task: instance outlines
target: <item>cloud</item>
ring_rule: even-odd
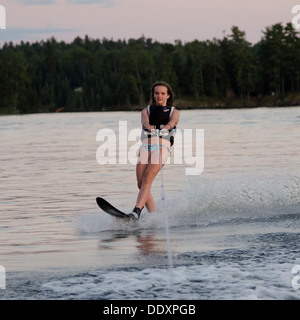
[[[24,5],[54,5],[56,1],[57,0],[15,0],[18,2]]]
[[[80,31],[79,29],[54,28],[32,28],[14,27],[10,27],[5,30],[1,30],[1,38],[0,43],[8,42],[13,41],[11,42],[24,41],[29,41],[33,40],[34,41],[41,40],[46,34],[50,38],[56,34],[67,33],[72,33]]]
[[[109,7],[113,5],[114,4],[114,0],[67,0],[67,3],[72,4],[84,5],[95,4],[99,4],[105,7]]]
[[[64,0],[65,3],[69,4],[82,5],[99,4],[105,7],[109,7],[113,5],[114,4],[114,0]],[[24,5],[55,5],[57,2],[57,0],[14,0]]]

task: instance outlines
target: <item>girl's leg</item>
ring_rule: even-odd
[[[139,152],[138,161],[136,168],[136,170],[137,184],[139,189],[141,189],[143,177],[146,170],[148,166],[150,159],[151,152],[148,152],[147,148],[144,147],[144,145],[140,148]],[[155,212],[155,202],[151,193],[151,191],[148,196],[147,200],[145,204],[146,207],[149,212]]]
[[[142,185],[142,182],[144,174],[148,166],[147,164],[141,164],[139,161],[136,167],[136,172],[138,188],[141,189]],[[148,196],[147,200],[145,204],[146,207],[149,212],[155,212],[156,208],[155,206],[155,202],[151,193],[151,191]],[[141,206],[140,208],[142,208]]]
[[[160,154],[162,158],[161,159],[162,165],[163,167],[169,155],[169,152],[167,148],[162,148],[159,150],[153,151],[149,160],[150,163],[144,167],[137,167],[137,172],[139,169],[139,175],[138,180],[140,184],[140,191],[137,200],[136,207],[141,208],[146,204],[149,204],[149,211],[155,210],[155,204],[152,196],[150,191],[153,181],[160,169],[159,154]],[[150,203],[146,203],[149,201]]]

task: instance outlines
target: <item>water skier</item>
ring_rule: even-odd
[[[142,134],[141,138],[142,144],[139,151],[139,156],[136,171],[137,183],[139,190],[135,207],[129,215],[135,219],[139,219],[143,207],[146,206],[149,212],[154,212],[156,209],[155,202],[151,193],[151,186],[160,169],[166,162],[170,154],[170,149],[174,142],[174,138],[176,130],[176,126],[179,122],[180,112],[173,107],[174,99],[174,94],[169,84],[165,82],[156,82],[151,86],[150,101],[150,105],[143,109],[141,113],[142,130]],[[160,130],[158,135],[156,128]],[[158,158],[160,154],[161,159]]]

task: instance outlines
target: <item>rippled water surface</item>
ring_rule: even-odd
[[[152,192],[157,202],[157,213],[144,215],[138,223],[123,223],[105,214],[96,206],[95,197],[102,196],[122,210],[129,211],[134,205],[137,194],[134,164],[119,164],[119,121],[127,121],[128,134],[141,125],[139,112],[72,113],[46,114],[0,117],[0,182],[0,242],[0,264],[6,269],[6,290],[0,290],[0,298],[9,299],[188,299],[299,299],[300,291],[292,287],[292,268],[300,263],[299,237],[300,233],[300,107],[227,110],[200,110],[182,111],[179,128],[184,136],[184,129],[204,129],[204,171],[201,175],[187,176],[185,169],[196,164],[188,164],[183,154],[181,164],[178,164],[178,154],[173,150],[170,162],[163,171],[174,270],[170,273],[167,256],[160,176],[154,181]],[[97,134],[101,128],[116,133],[116,164],[100,165],[96,159],[97,150],[106,141],[96,141]],[[191,144],[195,150],[201,144],[194,135]],[[128,150],[137,142],[128,136]],[[177,134],[177,148],[181,137]]]

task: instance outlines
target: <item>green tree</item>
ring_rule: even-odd
[[[206,50],[205,51],[205,60],[206,62],[204,70],[204,89],[207,96],[214,97],[223,97],[226,93],[228,86],[228,76],[226,72],[223,59],[221,54],[220,41],[216,39],[211,40],[207,40],[205,43]]]
[[[196,40],[186,44],[185,47],[186,62],[185,67],[185,76],[188,83],[187,89],[189,93],[193,95],[198,101],[200,96],[205,94],[204,85],[204,75],[203,75],[205,63],[205,45],[201,42]]]
[[[174,44],[154,41],[143,36],[137,39],[124,40],[92,39],[87,36],[83,38],[77,37],[72,43],[58,42],[53,37],[45,41],[19,44],[7,43],[0,48],[0,113],[53,112],[64,107],[64,111],[86,111],[141,108],[148,102],[150,85],[157,80],[164,80],[171,83],[178,99],[199,100],[203,97],[223,98],[231,95],[245,99],[253,95],[270,94],[274,91],[277,95],[300,91],[300,38],[290,22],[285,26],[279,23],[266,28],[260,41],[252,46],[246,39],[245,33],[236,26],[232,26],[231,33],[221,40],[217,39],[184,43],[177,39]]]
[[[4,46],[0,53],[0,79],[1,77],[0,86],[0,113],[26,113],[27,109],[23,106],[26,105],[26,100],[27,94],[26,90],[30,82],[26,70],[26,66],[23,55],[19,50],[15,50],[12,45]]]
[[[266,31],[263,32],[264,36],[258,45],[258,50],[260,69],[260,81],[263,82],[263,92],[268,93],[275,92],[277,96],[284,90],[283,85],[284,84],[283,77],[283,69],[284,51],[285,47],[284,42],[285,41],[284,28],[281,23],[279,23],[272,26],[266,28]]]
[[[283,76],[282,85],[282,92],[294,92],[300,90],[300,39],[298,36],[296,31],[291,23],[288,23],[284,29],[284,51],[283,56],[284,54],[282,69],[282,78]]]
[[[235,94],[239,95],[242,99],[245,95],[249,100],[250,92],[254,87],[254,77],[255,69],[254,58],[252,50],[250,43],[246,40],[245,36],[245,32],[239,30],[238,26],[233,26],[231,30],[232,34],[228,38],[224,37],[223,41],[221,43],[222,53],[225,64],[226,71],[229,76],[230,82],[230,86],[227,90],[233,90]]]

